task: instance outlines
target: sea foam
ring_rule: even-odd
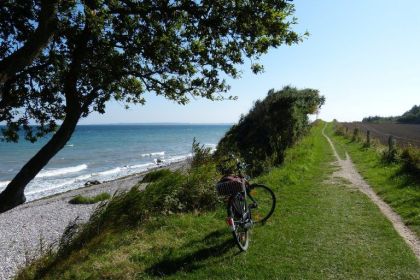
[[[163,156],[165,155],[165,151],[160,151],[162,152],[158,152],[146,153],[140,155],[143,157],[148,157],[159,156]]]
[[[53,177],[63,175],[70,173],[74,173],[79,172],[83,170],[87,169],[88,166],[85,164],[75,166],[62,168],[48,170],[44,170],[39,173],[36,177],[36,178],[40,178]]]

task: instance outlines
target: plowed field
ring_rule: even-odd
[[[390,135],[394,136],[399,146],[406,146],[411,145],[415,146],[420,147],[420,125],[414,124],[398,124],[394,123],[376,124],[368,123],[355,122],[351,123],[340,123],[351,131],[356,127],[360,130],[362,134],[366,135],[366,131],[369,130],[372,137],[379,139],[383,144],[387,144]]]

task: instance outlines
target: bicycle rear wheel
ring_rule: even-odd
[[[247,198],[249,207],[251,210],[251,216],[254,223],[266,223],[267,219],[271,217],[274,212],[276,204],[276,199],[275,195],[271,189],[264,185],[260,184],[252,184],[249,188],[248,196]]]
[[[235,242],[241,251],[245,251],[248,249],[250,236],[249,235],[249,228],[247,224],[251,223],[249,216],[249,209],[243,194],[239,193],[230,198],[228,205],[228,217],[232,218],[234,225],[232,233]]]

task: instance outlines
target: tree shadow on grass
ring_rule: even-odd
[[[168,253],[162,260],[147,269],[145,272],[152,276],[165,276],[174,274],[180,271],[189,272],[196,270],[203,266],[200,262],[213,257],[218,257],[224,255],[235,245],[232,239],[226,239],[226,231],[222,230],[218,230],[209,234],[201,240],[196,240],[188,243],[178,250],[183,251],[199,243],[203,244],[202,248],[192,253],[183,256],[173,257],[172,253]],[[214,244],[210,246],[204,246],[207,244]]]

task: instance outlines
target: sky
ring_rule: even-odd
[[[227,80],[231,87],[229,94],[239,96],[237,101],[213,102],[201,99],[193,100],[184,107],[151,94],[146,94],[146,106],[133,106],[127,111],[121,103],[109,102],[105,115],[93,114],[79,122],[83,124],[172,122],[193,123],[232,123],[237,122],[241,114],[246,114],[252,106],[255,100],[264,98],[269,89],[280,89],[287,84],[300,88],[317,88],[326,98],[326,104],[322,107],[319,117],[328,121],[335,119],[342,121],[359,121],[364,117],[374,115],[388,116],[401,114],[420,102],[420,15],[420,1],[416,0],[294,0],[298,24],[294,29],[302,33],[308,31],[311,35],[298,45],[282,47],[270,50],[261,61],[265,69],[263,74],[255,75],[250,72],[248,63],[239,67],[243,73],[241,79]]]

